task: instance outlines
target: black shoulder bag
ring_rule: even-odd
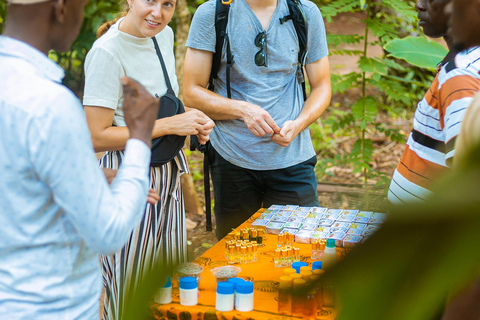
[[[186,138],[185,136],[171,135],[167,135],[152,140],[151,166],[155,167],[159,167],[172,160],[179,152],[183,146]],[[152,37],[158,58],[161,64],[167,87],[167,93],[160,98],[160,107],[157,115],[157,119],[169,117],[179,114],[184,113],[185,111],[183,104],[176,96],[172,88],[166,68],[157,42],[154,36]]]

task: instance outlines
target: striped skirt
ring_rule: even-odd
[[[168,264],[184,263],[187,256],[185,218],[185,212],[180,180],[180,175],[188,170],[185,155],[181,151],[178,157],[161,167],[151,167],[150,174],[150,187],[159,193],[160,199],[156,205],[147,204],[144,217],[138,227],[134,230],[124,248],[113,255],[101,256],[105,295],[103,311],[103,320],[117,320],[124,305],[125,291],[130,285],[135,286],[146,270],[152,267],[157,259],[162,259]],[[100,160],[100,166],[105,168],[118,169],[121,164],[124,155],[124,151],[112,151],[105,154]]]

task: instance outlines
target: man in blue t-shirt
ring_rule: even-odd
[[[318,206],[317,184],[314,169],[317,160],[308,129],[309,125],[318,119],[330,103],[331,93],[328,54],[324,25],[320,11],[314,3],[306,0],[301,1],[308,23],[308,52],[305,69],[312,91],[304,102],[302,90],[296,75],[298,60],[299,44],[292,20],[281,22],[290,13],[286,0],[234,0],[231,5],[228,19],[227,32],[234,62],[230,71],[231,100],[227,98],[226,71],[226,58],[224,53],[221,60],[218,76],[214,81],[214,92],[207,90],[216,40],[215,25],[215,10],[216,0],[210,0],[199,7],[193,19],[188,39],[184,70],[184,97],[186,105],[200,109],[215,121],[216,125],[210,137],[212,142],[207,151],[211,166],[215,198],[215,213],[217,228],[217,237],[221,238],[243,222],[262,206],[267,207],[273,204],[294,204],[306,206]],[[265,59],[256,59],[260,52]]]

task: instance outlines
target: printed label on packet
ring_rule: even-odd
[[[319,225],[320,226],[326,226],[330,227],[335,221],[332,219],[328,219],[324,218],[320,220]]]
[[[311,231],[315,231],[317,227],[317,224],[309,224],[305,223],[301,226],[300,230]]]
[[[310,210],[311,213],[316,213],[325,214],[328,210],[328,208],[324,207],[312,207]]]
[[[312,231],[299,231],[295,236],[295,242],[300,243],[310,243],[310,238],[313,233]]]
[[[284,223],[274,222],[269,222],[271,223],[267,224],[266,231],[267,229],[267,233],[273,234],[277,234],[278,235],[282,229],[284,225]]]
[[[337,219],[343,211],[342,209],[329,209],[324,216],[325,219],[328,219],[337,220]]]
[[[285,223],[284,228],[299,229],[302,225],[302,223],[297,221],[291,221],[293,222],[289,222]]]
[[[282,205],[272,205],[266,210],[272,210],[270,211],[276,210],[280,210],[284,208],[284,206]]]
[[[325,232],[315,231],[311,236],[310,238],[312,242],[315,240],[323,239],[327,239],[330,233],[329,231]]]
[[[355,229],[351,228],[347,230],[347,235],[361,236],[362,235],[364,230],[362,229]]]
[[[353,224],[352,222],[349,226],[350,229],[355,229],[364,230],[367,226],[367,224],[355,222]]]
[[[387,215],[383,213],[373,213],[368,223],[371,224],[369,223],[377,224],[381,224],[385,222],[387,218]]]
[[[346,222],[336,221],[332,226],[332,227],[343,228],[349,228],[351,223]]]

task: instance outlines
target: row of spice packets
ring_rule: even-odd
[[[386,214],[366,211],[335,209],[330,209],[323,207],[302,207],[294,205],[273,205],[261,214],[261,216],[252,223],[252,227],[264,229],[270,234],[279,234],[287,232],[295,235],[295,242],[300,243],[311,243],[321,239],[335,239],[338,246],[350,247],[360,243],[374,233],[386,219]]]

